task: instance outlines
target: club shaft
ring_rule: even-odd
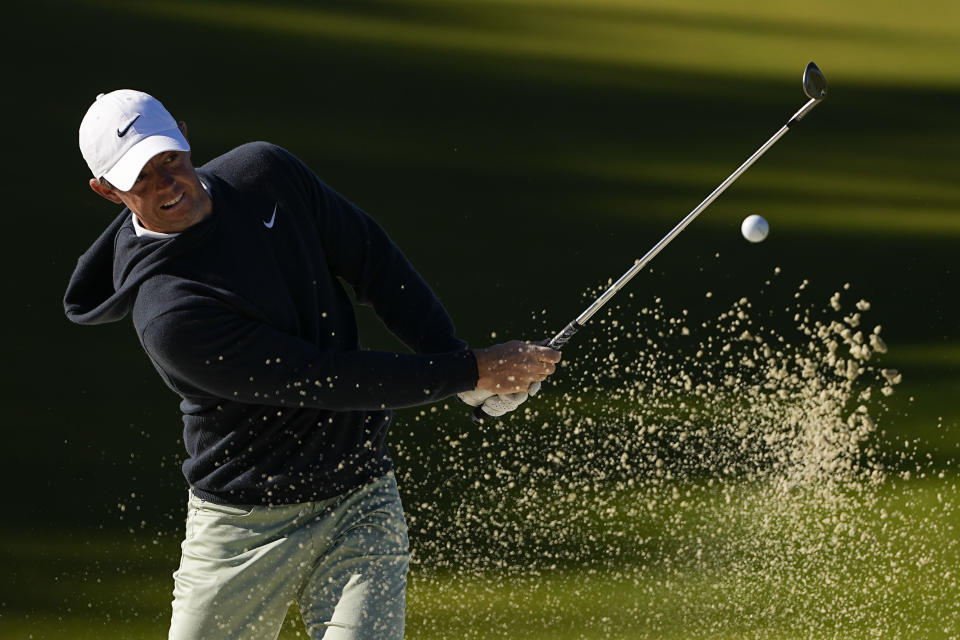
[[[551,339],[550,343],[564,344],[571,336],[571,327],[575,326],[578,328],[584,324],[599,310],[702,212],[734,182],[790,129],[790,125],[798,121],[819,101],[812,99],[760,147],[710,194],[678,223],[674,228],[655,245],[587,308],[566,328]]]
[[[678,235],[704,210],[735,181],[794,125],[804,118],[826,95],[825,90],[821,89],[819,98],[813,97],[806,103],[772,136],[698,205],[689,213],[667,234],[574,320],[547,342],[546,346],[560,350],[586,322],[596,313],[665,247]],[[490,417],[478,406],[473,411],[472,418],[475,423],[481,424]],[[811,92],[807,91],[807,95],[812,96]]]

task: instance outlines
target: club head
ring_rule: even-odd
[[[808,63],[803,75],[803,90],[808,97],[815,100],[823,100],[827,94],[827,83],[823,74],[813,61]]]

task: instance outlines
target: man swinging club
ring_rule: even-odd
[[[79,260],[63,300],[68,318],[83,325],[118,321],[130,315],[144,350],[166,384],[180,396],[187,458],[182,467],[190,488],[182,559],[175,575],[170,638],[276,638],[289,605],[296,601],[312,639],[385,639],[403,637],[406,577],[409,561],[407,529],[385,441],[392,409],[426,404],[455,395],[495,416],[514,409],[556,368],[558,351],[517,341],[472,350],[455,335],[454,324],[435,295],[377,223],[322,182],[302,162],[281,148],[265,143],[244,144],[195,170],[183,122],[177,123],[157,99],[139,91],[121,90],[98,96],[79,128],[80,149],[93,175],[89,185],[99,195],[125,208]],[[341,281],[351,286],[358,301],[372,306],[384,323],[413,353],[360,351],[354,311]]]

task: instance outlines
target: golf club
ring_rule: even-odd
[[[827,85],[825,77],[815,63],[810,61],[803,72],[803,91],[809,99],[786,123],[668,233],[587,308],[561,331],[555,335],[546,343],[548,347],[559,350],[568,342],[577,331],[701,213],[794,125],[800,121],[827,96]],[[474,409],[472,416],[473,421],[479,424],[491,417],[479,406]]]

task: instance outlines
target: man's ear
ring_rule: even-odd
[[[123,204],[123,202],[113,189],[103,184],[96,178],[91,178],[89,182],[91,189],[99,195],[117,204]]]

